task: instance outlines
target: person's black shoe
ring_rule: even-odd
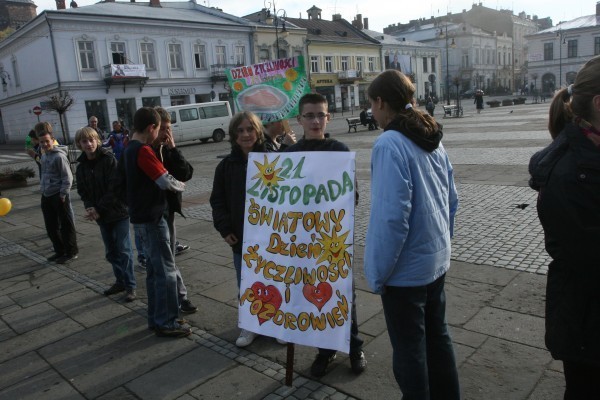
[[[78,255],[77,254],[73,255],[67,255],[64,255],[56,260],[56,263],[59,264],[67,264],[77,259],[78,257]]]
[[[317,354],[317,356],[311,367],[311,374],[316,377],[320,377],[324,376],[327,372],[328,367],[330,363],[334,361],[336,357],[336,354],[329,355]]]
[[[124,296],[124,300],[127,302],[133,302],[137,297],[135,289],[129,288],[126,291],[126,295]]]
[[[138,260],[138,265],[136,266],[139,271],[145,273],[147,272],[147,268],[146,261],[145,259],[141,260]]]
[[[57,253],[47,258],[48,263],[49,262],[53,262],[60,258],[64,256],[63,254],[59,254]]]
[[[126,290],[125,286],[118,283],[114,283],[112,286],[103,292],[104,295],[107,296],[115,294],[122,292]]]
[[[351,367],[352,371],[356,374],[361,374],[365,370],[367,365],[367,361],[364,355],[364,353],[362,350],[357,352],[353,353],[350,354],[350,359]]]
[[[191,333],[191,329],[180,325],[170,329],[161,329],[157,328],[154,330],[156,336],[163,337],[168,337],[181,338],[189,336]]]
[[[183,245],[178,242],[176,242],[175,254],[176,256],[184,252],[190,248],[190,246],[188,245]]]
[[[199,309],[194,305],[193,305],[189,299],[185,299],[181,301],[180,307],[180,311],[185,314],[189,314],[194,313]]]

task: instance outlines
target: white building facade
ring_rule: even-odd
[[[540,31],[535,34],[527,36],[529,42],[528,69],[530,90],[534,90],[538,94],[549,96],[556,90],[574,82],[577,72],[589,59],[600,54],[600,1],[596,6],[596,14],[580,17],[570,21],[563,22],[551,28]]]
[[[67,91],[74,99],[74,104],[65,114],[65,129],[71,140],[78,128],[85,126],[92,115],[96,116],[102,129],[110,132],[112,120],[122,119],[126,127],[132,128],[134,111],[143,106],[166,106],[218,100],[229,100],[229,90],[224,72],[230,66],[254,63],[254,23],[191,2],[170,2],[161,4],[156,0],[150,3],[106,2],[67,10],[45,11],[5,40],[0,43],[0,74],[6,83],[0,95],[0,143],[21,142],[39,119],[53,124],[57,133],[61,130],[57,113],[45,109],[49,96]],[[36,106],[41,106],[43,111],[39,118],[31,111]],[[124,67],[127,73],[120,75]]]

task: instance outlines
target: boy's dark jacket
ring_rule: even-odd
[[[162,145],[153,149],[157,157],[163,164],[166,170],[178,181],[185,182],[189,181],[193,175],[193,166],[185,159],[183,155],[177,147],[170,149],[167,147]],[[176,212],[183,216],[182,209],[182,193],[178,192],[166,191],[166,197],[168,205],[168,210],[171,212]]]
[[[121,193],[121,178],[118,171],[117,161],[111,152],[103,148],[99,147],[97,151],[97,157],[93,160],[89,160],[84,152],[77,159],[79,163],[76,170],[77,190],[84,204],[85,208],[94,207],[100,216],[96,223],[110,223],[124,219],[128,217],[127,207],[120,197]]]

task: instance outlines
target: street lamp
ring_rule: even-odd
[[[456,45],[453,37],[450,46],[448,42],[448,25],[446,22],[444,31],[440,28],[438,35],[441,38],[445,38],[446,60],[446,93],[447,105],[450,105],[450,93],[449,86],[450,88],[449,67],[449,46],[455,49]]]
[[[277,9],[275,1],[271,2],[267,2],[265,1],[264,5],[267,10],[267,21],[271,20],[274,24],[275,28],[276,42],[276,49],[277,59],[281,58],[280,57],[279,32],[279,26],[281,23],[281,34],[283,38],[287,37],[289,33],[286,27],[285,22],[285,18],[287,18],[287,12],[283,9]],[[271,5],[273,11],[271,14]]]
[[[563,87],[562,86],[562,44],[566,44],[565,33],[561,30],[563,29],[559,29],[556,33],[556,35],[559,39],[559,88]]]
[[[0,76],[3,89],[3,91],[6,91],[8,85],[7,80],[10,80],[10,76],[9,73],[3,70],[1,71],[0,72]]]
[[[534,81],[534,86],[532,92],[533,97],[534,95],[534,102],[537,103],[537,93],[536,95],[537,89],[537,81],[538,75],[537,73],[533,73],[532,76],[531,76]]]

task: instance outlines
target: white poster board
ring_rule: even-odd
[[[352,300],[352,281],[355,191],[355,152],[293,152],[289,153],[250,153],[247,172],[244,235],[239,310],[239,327],[256,333],[303,345],[349,352]]]

